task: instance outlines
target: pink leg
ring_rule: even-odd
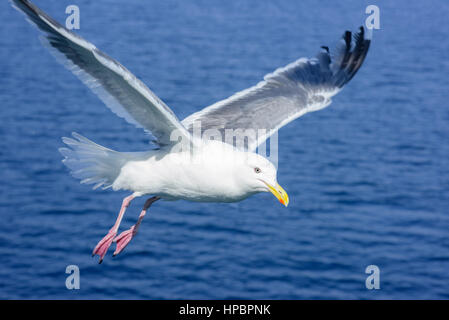
[[[160,199],[160,198],[156,196],[151,198],[150,198],[146,201],[137,221],[136,224],[129,229],[123,232],[113,240],[117,244],[115,252],[114,252],[113,256],[115,256],[121,252],[128,244],[131,240],[137,233],[139,227],[147,211],[152,204],[156,201]]]
[[[122,219],[125,212],[130,203],[135,197],[133,194],[123,199],[122,205],[116,221],[112,228],[110,229],[108,233],[96,246],[93,251],[92,256],[97,255],[97,254],[100,256],[99,263],[102,263],[104,257],[113,240],[116,235]]]

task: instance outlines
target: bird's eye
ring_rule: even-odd
[[[261,169],[257,167],[254,168],[255,173],[260,173],[261,171]]]

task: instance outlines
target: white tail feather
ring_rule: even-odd
[[[81,179],[81,184],[95,184],[93,190],[102,186],[102,189],[106,189],[112,186],[112,185],[119,174],[121,169],[126,162],[140,158],[146,153],[124,153],[115,151],[99,145],[88,139],[74,132],[72,134],[73,138],[62,137],[62,140],[69,148],[60,148],[59,151],[65,158],[61,161],[71,170],[71,174],[76,178]]]

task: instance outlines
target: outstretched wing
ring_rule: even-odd
[[[360,26],[360,31],[352,37],[351,32],[346,31],[334,57],[333,62],[328,47],[322,47],[322,51],[314,58],[310,59],[302,58],[265,76],[263,81],[255,86],[235,94],[229,98],[207,107],[200,111],[189,116],[181,122],[188,130],[193,131],[194,125],[203,132],[207,130],[218,130],[227,141],[232,141],[226,135],[230,132],[239,137],[246,139],[246,145],[241,143],[238,147],[253,151],[270,136],[283,126],[306,113],[324,108],[331,103],[331,97],[338,93],[343,86],[351,80],[362,64],[370,45],[370,39],[366,39],[364,28]]]
[[[11,0],[13,6],[26,15],[29,21],[36,25],[45,34],[43,38],[50,49],[61,62],[78,77],[116,114],[129,122],[150,132],[156,138],[159,145],[167,145],[178,141],[170,141],[170,134],[176,129],[177,137],[182,136],[190,140],[190,135],[167,105],[158,98],[149,88],[118,62],[99,50],[91,43],[65,28],[28,0]]]

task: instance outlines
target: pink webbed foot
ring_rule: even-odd
[[[113,227],[109,231],[107,235],[97,244],[93,251],[92,256],[98,255],[100,256],[99,263],[102,263],[104,257],[117,234],[117,232],[124,214],[131,201],[136,197],[132,195],[123,199],[122,205],[116,221]]]
[[[116,249],[113,255],[114,256],[118,255],[128,244],[135,235],[137,233],[137,229],[133,225],[131,228],[123,232],[112,241],[117,243],[116,244]]]
[[[159,197],[155,196],[154,197],[147,199],[141,212],[138,219],[137,223],[129,229],[123,232],[113,240],[117,243],[116,249],[113,255],[114,256],[115,256],[121,252],[128,244],[131,240],[137,233],[139,227],[147,211],[151,205],[151,204],[160,199]]]
[[[113,229],[111,229],[108,233],[96,246],[93,251],[92,256],[99,255],[100,259],[99,260],[100,265],[102,263],[103,259],[107,252],[115,237],[117,233],[117,231]]]

